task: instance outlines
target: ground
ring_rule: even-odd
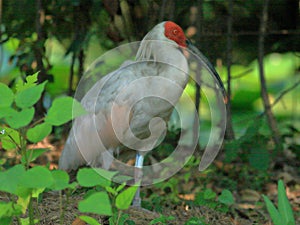
[[[156,224],[166,224],[183,225],[193,217],[200,219],[206,224],[213,225],[249,225],[253,224],[266,225],[272,224],[263,202],[262,194],[267,195],[273,202],[277,202],[277,179],[283,179],[286,185],[287,191],[287,195],[291,203],[296,219],[296,224],[300,224],[300,180],[298,170],[299,164],[291,164],[283,160],[272,167],[272,178],[264,179],[260,177],[260,181],[255,181],[256,175],[249,173],[245,178],[245,165],[235,164],[222,164],[222,155],[217,158],[212,166],[212,172],[200,173],[196,165],[191,164],[177,173],[176,175],[159,185],[150,186],[142,188],[143,205],[152,211],[149,211],[133,208],[123,211],[138,225],[148,224],[154,219],[161,216],[168,217],[172,216],[173,220],[163,223]],[[219,195],[224,188],[231,189],[235,200],[235,204],[231,206],[227,212],[222,212],[210,208],[209,205],[195,205],[193,203],[198,193],[209,188],[210,188]],[[37,216],[40,220],[40,224],[59,224],[60,217],[59,192],[45,192],[38,203]],[[51,169],[57,167],[57,163],[64,141],[50,141],[47,139],[31,147],[40,148],[49,148],[48,153],[37,159],[33,165],[37,164],[45,165],[49,163]],[[81,225],[86,224],[77,218],[83,214],[78,211],[78,201],[85,195],[84,190],[79,190],[71,195],[66,206],[64,216],[64,224]],[[108,224],[108,218],[90,214],[102,224]],[[12,159],[15,156],[8,152],[2,152],[1,155]],[[0,193],[1,200],[5,200],[5,197]],[[62,197],[65,201],[65,196],[63,192]],[[257,182],[256,186],[250,182]],[[233,185],[236,189],[232,189]]]

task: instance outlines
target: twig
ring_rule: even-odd
[[[281,92],[280,94],[271,105],[271,107],[275,106],[280,100],[285,95],[289,92],[296,88],[299,84],[300,86],[300,80],[297,81],[297,82],[290,87]]]
[[[248,69],[245,71],[244,71],[241,73],[237,75],[233,76],[231,76],[231,80],[236,79],[238,79],[247,75],[254,70],[251,68],[249,69]],[[227,80],[226,82],[228,82]]]
[[[298,81],[290,87],[282,91],[279,96],[275,99],[275,101],[271,104],[270,105],[271,108],[275,106],[285,95],[294,89],[299,85],[300,85],[300,80]],[[257,117],[261,117],[266,114],[266,110],[265,108],[264,112],[263,112]]]

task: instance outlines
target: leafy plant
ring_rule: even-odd
[[[271,137],[264,134],[261,134],[259,130],[262,125],[262,119],[257,119],[250,123],[244,135],[242,135],[239,139],[230,141],[226,143],[225,148],[225,162],[231,162],[237,159],[238,157],[247,162],[255,169],[264,171],[268,169],[271,157],[270,153],[266,147],[267,144]]]
[[[222,191],[221,195],[217,196],[217,194],[211,189],[206,189],[202,192],[199,192],[196,196],[194,203],[197,205],[201,206],[205,206],[218,211],[224,212],[228,212],[230,207],[230,206],[234,204],[234,199],[232,193],[228,190],[226,189]]]
[[[34,215],[33,201],[38,199],[39,195],[47,188],[51,190],[61,190],[69,188],[73,189],[74,185],[69,183],[69,178],[68,174],[64,171],[52,171],[42,166],[38,166],[25,170],[24,166],[19,164],[19,165],[14,166],[7,170],[0,173],[0,191],[4,192],[10,201],[0,201],[0,224],[11,224],[13,217],[18,218],[19,225],[24,223],[21,220],[20,216],[25,214],[28,209],[28,217],[22,219],[28,219],[28,224],[35,224],[37,220]]]
[[[94,187],[94,189],[89,191],[85,196],[83,200],[79,202],[78,207],[81,212],[86,213],[94,213],[100,215],[105,215],[110,216],[109,221],[109,225],[114,225],[133,224],[133,221],[129,220],[127,214],[123,213],[123,211],[129,208],[137,190],[138,186],[132,186],[126,189],[125,189],[125,183],[118,185],[114,187],[114,186],[111,180],[116,176],[117,172],[108,171],[98,168],[85,168],[79,170],[77,174],[77,179],[79,184],[83,187]],[[86,222],[91,221],[93,217],[85,216],[80,218]]]
[[[8,201],[1,201],[0,206],[1,210],[0,217],[1,224],[10,224],[13,218],[18,218],[19,224],[35,224],[37,220],[34,215],[33,201],[47,188],[51,190],[61,190],[69,188],[74,188],[74,184],[69,184],[69,177],[67,173],[63,171],[51,171],[47,168],[39,166],[30,169],[30,163],[47,150],[45,149],[27,149],[27,142],[37,143],[51,133],[53,126],[58,126],[64,124],[72,119],[85,113],[85,111],[79,103],[70,97],[63,97],[55,99],[46,116],[37,121],[33,121],[35,112],[34,106],[40,98],[47,82],[47,81],[37,85],[37,79],[38,73],[26,77],[26,82],[20,80],[16,83],[15,92],[5,84],[0,83],[0,92],[1,96],[0,103],[0,121],[2,121],[0,139],[2,144],[2,148],[8,151],[15,150],[21,155],[21,165],[16,165],[0,173],[0,191],[6,192]],[[24,215],[28,210],[28,217],[22,219],[18,216]]]
[[[160,224],[165,224],[163,225],[168,224],[169,224],[168,222],[173,220],[176,218],[172,216],[168,216],[160,215],[161,216],[150,221],[149,225]]]
[[[29,163],[45,152],[41,149],[37,150],[27,149],[27,143],[29,142],[36,143],[40,141],[50,134],[53,126],[59,126],[85,113],[85,111],[81,105],[77,101],[70,97],[63,97],[54,99],[52,105],[45,116],[37,121],[33,121],[35,112],[34,106],[40,98],[47,82],[47,81],[37,85],[37,79],[38,73],[26,77],[26,82],[19,80],[16,84],[15,92],[6,85],[0,82],[0,95],[2,96],[0,102],[0,119],[5,125],[1,125],[1,129],[0,140],[1,140],[3,149],[10,150],[17,149],[17,151],[22,157],[21,161],[26,168],[29,168]]]
[[[196,217],[192,217],[183,225],[209,225],[206,223],[205,222],[203,218]]]
[[[270,200],[267,196],[263,195],[263,198],[267,207],[267,209],[269,213],[274,224],[275,225],[295,225],[295,221],[292,208],[288,200],[284,186],[283,180],[279,180],[278,183],[278,208],[275,207],[275,206]]]

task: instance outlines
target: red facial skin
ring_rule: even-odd
[[[180,46],[185,48],[187,47],[186,42],[186,38],[182,29],[182,28],[173,22],[169,21],[166,21],[164,27],[165,25],[165,33],[164,33],[167,38],[174,41]]]

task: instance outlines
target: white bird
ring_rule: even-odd
[[[84,165],[109,169],[113,159],[112,154],[117,151],[120,146],[124,144],[137,151],[135,167],[137,171],[136,180],[140,179],[144,156],[150,150],[157,145],[158,141],[165,133],[165,123],[161,123],[168,120],[188,81],[188,64],[185,52],[186,48],[195,49],[187,39],[181,27],[169,20],[158,24],[145,36],[141,43],[134,61],[124,63],[119,69],[110,73],[98,81],[86,94],[80,102],[89,114],[76,118],[59,161],[59,168],[65,170],[72,170]],[[221,79],[208,61],[204,59],[216,78],[220,89],[225,93]],[[132,204],[140,207],[139,189]],[[152,97],[155,93],[158,97]]]

